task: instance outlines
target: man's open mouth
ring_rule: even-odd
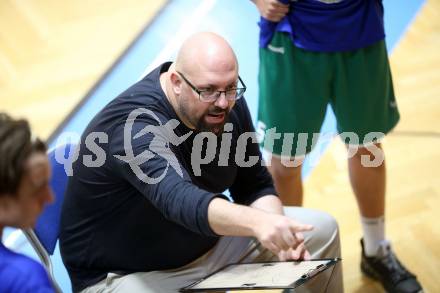
[[[206,121],[210,123],[220,123],[224,121],[225,117],[225,112],[220,112],[222,113],[209,113],[204,117],[206,117]]]

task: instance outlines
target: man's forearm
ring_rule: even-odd
[[[257,199],[249,207],[232,203],[220,198],[214,198],[211,202],[208,208],[208,219],[211,229],[216,233],[220,235],[235,236],[255,236],[255,227],[259,225],[259,221],[263,221],[267,217],[267,213],[272,214],[284,215],[282,203],[276,195],[267,195]]]
[[[220,198],[214,198],[211,202],[208,208],[208,220],[212,230],[219,235],[232,236],[255,236],[254,228],[257,224],[258,220],[264,217],[264,212],[253,208],[232,203]]]

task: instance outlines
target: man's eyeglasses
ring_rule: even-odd
[[[227,100],[233,101],[237,100],[242,97],[245,91],[246,91],[246,87],[239,75],[238,78],[240,82],[243,87],[230,89],[221,91],[212,89],[200,90],[191,83],[182,73],[178,72],[177,72],[190,87],[198,94],[199,94],[199,99],[203,102],[213,102],[217,100],[221,95],[223,93],[225,93],[225,96]]]

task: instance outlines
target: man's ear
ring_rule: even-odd
[[[174,93],[174,94],[178,95],[182,94],[181,93],[182,80],[181,79],[176,72],[171,72],[170,74],[171,86]]]

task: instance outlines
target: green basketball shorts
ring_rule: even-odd
[[[400,118],[395,99],[388,57],[384,40],[354,51],[336,52],[313,52],[295,47],[288,34],[277,32],[267,48],[260,48],[259,83],[259,105],[257,130],[264,150],[276,155],[291,157],[300,157],[311,151],[317,139],[329,102],[335,114],[338,132],[347,144],[354,145],[366,145],[374,142],[393,128]]]

